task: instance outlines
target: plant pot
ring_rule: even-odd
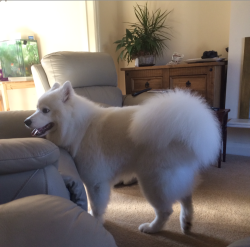
[[[147,55],[143,56],[139,56],[139,57],[135,59],[135,67],[151,66],[153,66],[155,63],[155,56],[153,55]]]

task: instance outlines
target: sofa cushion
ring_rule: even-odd
[[[65,185],[67,188],[70,194],[70,200],[77,204],[79,206],[86,211],[88,206],[87,197],[85,189],[75,165],[73,159],[66,150],[60,148],[60,156],[58,166],[58,170],[64,181]]]
[[[15,138],[31,137],[31,130],[24,126],[24,120],[35,112],[34,110],[28,110],[26,111],[6,111],[0,112],[0,139]]]
[[[145,101],[153,97],[161,97],[161,94],[159,93],[151,93],[145,92],[136,96],[135,97],[130,94],[128,95],[123,96],[123,106],[131,106],[143,104]]]
[[[28,171],[2,175],[0,173],[0,186],[1,190],[0,197],[0,204],[7,203],[17,199],[33,195],[44,194],[59,196],[70,200],[70,192],[66,187],[61,175],[59,173],[57,169],[54,165],[49,165],[41,169],[32,170]]]
[[[43,57],[41,61],[43,67],[46,73],[50,86],[52,86],[56,82],[62,84],[66,81],[71,81],[73,88],[77,87],[96,86],[117,86],[117,76],[116,71],[112,57],[108,53],[94,52],[95,53],[87,52],[81,52],[63,51],[49,54]]]

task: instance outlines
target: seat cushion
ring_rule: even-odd
[[[11,201],[29,196],[41,194],[45,194],[59,196],[70,200],[71,198],[70,192],[67,187],[57,169],[54,165],[48,165],[41,169],[36,169],[24,172],[13,173],[11,174],[0,175],[0,204],[11,202]]]
[[[153,97],[157,97],[161,95],[162,94],[152,93],[145,92],[136,96],[135,97],[130,94],[129,95],[125,95],[123,98],[123,106],[132,106],[142,104],[147,100]]]

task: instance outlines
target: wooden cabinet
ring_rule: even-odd
[[[208,63],[200,63],[184,64],[160,66],[142,67],[123,68],[120,70],[125,71],[126,94],[130,94],[147,88],[158,89],[163,89],[186,88],[195,91],[206,99],[210,106],[222,108],[225,108],[226,73],[226,62],[210,62]]]
[[[132,91],[134,92],[142,90],[148,87],[154,88],[155,89],[159,89],[163,88],[162,82],[162,78],[160,77],[153,77],[151,78],[133,78],[131,79],[132,85]]]

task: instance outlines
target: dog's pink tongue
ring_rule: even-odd
[[[31,133],[32,136],[38,136],[42,133],[38,130],[40,129],[34,129]]]

